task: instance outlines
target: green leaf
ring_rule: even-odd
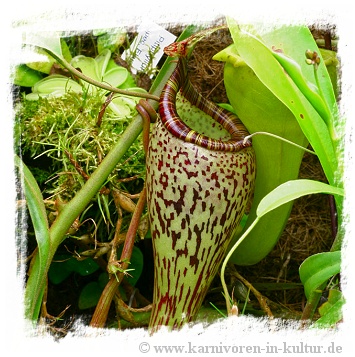
[[[130,103],[128,103],[120,96],[116,97],[114,97],[114,99],[109,103],[108,108],[110,108],[116,116],[120,118],[124,117],[128,117],[131,113],[132,108],[131,107]]]
[[[27,284],[25,293],[26,309],[25,313],[26,317],[32,320],[36,320],[38,317],[44,291],[45,283],[46,282],[44,276],[47,266],[48,259],[50,254],[50,246],[51,246],[47,216],[42,194],[34,177],[31,172],[18,156],[15,154],[15,165],[22,174],[24,185],[24,192],[27,205],[33,226],[38,247],[38,254],[34,262]]]
[[[339,169],[337,162],[333,143],[327,126],[323,120],[286,71],[274,56],[274,52],[267,46],[271,46],[270,39],[267,45],[253,34],[254,29],[250,26],[242,28],[233,20],[229,19],[228,24],[236,47],[239,54],[242,58],[253,70],[258,77],[270,91],[291,110],[315,152],[317,153],[328,180],[331,184],[335,184],[334,173]],[[292,41],[286,37],[282,45],[273,38],[273,45],[277,50],[286,43],[292,44]],[[308,46],[302,52],[302,57],[308,48],[314,46],[304,39],[304,46]],[[332,88],[328,73],[323,75],[325,75],[329,83],[326,88]],[[291,31],[285,27],[282,28],[286,28],[286,35],[290,36]],[[296,39],[299,34],[300,30],[295,33]],[[264,34],[262,36],[263,40],[268,35]]]
[[[108,83],[114,87],[118,87],[120,86],[127,80],[128,76],[128,71],[126,68],[117,66],[116,68],[113,68],[108,71],[104,73],[103,80],[103,82]]]
[[[327,328],[334,327],[337,323],[341,321],[343,317],[342,310],[343,304],[344,306],[345,301],[341,300],[338,301],[338,302],[333,305],[326,315],[323,316],[316,321],[311,327],[312,328]]]
[[[93,58],[84,56],[85,55],[78,55],[73,58],[70,63],[75,69],[79,68],[83,74],[97,81],[101,81],[101,77],[99,71],[99,65],[97,61]]]
[[[256,212],[258,217],[261,217],[267,213],[282,205],[300,197],[311,194],[320,193],[327,193],[327,194],[344,196],[344,190],[321,182],[312,180],[304,179],[295,180],[289,181],[279,186],[262,199],[259,204]]]
[[[339,300],[343,300],[345,302],[343,295],[341,291],[334,289],[330,289],[329,292],[327,301],[320,306],[318,310],[319,310],[320,315],[323,316],[325,315],[331,310],[332,306],[336,304]]]
[[[82,276],[86,276],[96,272],[99,268],[98,264],[90,257],[83,260],[78,260],[74,258],[71,254],[56,254],[53,259],[53,261],[49,269],[48,276],[53,284],[58,284],[64,281],[70,274],[74,272],[78,273]]]
[[[325,252],[313,255],[307,258],[301,265],[299,269],[300,279],[304,286],[305,294],[307,299],[309,299],[312,293],[316,290],[325,282],[331,277],[339,273],[341,265],[341,251],[335,251],[333,252]]]
[[[98,73],[101,81],[107,69],[107,67],[111,57],[111,51],[107,49],[103,51],[95,58],[95,60],[98,65]]]
[[[329,183],[334,186],[342,187],[343,179],[343,156],[341,143],[344,123],[340,120],[332,84],[323,60],[319,65],[316,79],[314,67],[306,64],[305,53],[308,49],[319,52],[315,41],[307,26],[264,26],[240,24],[228,17],[227,21],[234,43],[215,56],[214,59],[225,61],[224,76],[225,85],[229,100],[238,115],[251,134],[262,131],[277,135],[305,147],[310,143],[319,158]],[[278,143],[276,139],[267,138],[262,135],[255,135],[253,139],[253,146],[256,154],[257,170],[253,203],[245,229],[249,228],[256,216],[256,210],[261,200],[273,189],[287,181],[297,179],[303,153],[290,145]],[[248,265],[257,263],[269,253],[282,233],[292,208],[291,203],[274,210],[260,220],[255,228],[248,237],[236,250],[231,259],[235,264]],[[338,214],[338,223],[341,227],[343,196],[335,196]],[[336,247],[340,246],[341,234],[335,243]],[[233,240],[239,239],[239,233]]]
[[[56,61],[47,51],[42,48],[38,47],[34,49],[34,52],[42,56],[44,60],[41,60],[33,62],[26,63],[28,67],[29,67],[34,70],[36,70],[45,74],[49,74],[51,69],[53,65]]]
[[[79,309],[85,309],[90,308],[96,306],[100,298],[102,292],[104,288],[107,283],[108,279],[107,273],[102,273],[97,281],[91,282],[84,287],[80,294],[79,301]],[[130,275],[125,276],[125,279],[133,286],[135,285],[139,278],[143,270],[143,255],[138,247],[134,246],[131,257],[131,260],[129,266],[130,271],[129,272]],[[118,260],[122,252],[122,246],[117,252]]]
[[[43,78],[43,76],[39,72],[34,70],[23,64],[16,67],[14,72],[13,79],[13,83],[20,86],[27,87],[31,87],[37,82]]]
[[[65,76],[61,75],[51,75],[39,81],[34,85],[32,89],[33,93],[46,95],[53,94],[53,92],[60,91],[64,93],[67,91],[73,91],[78,93],[82,93],[82,86],[73,80]]]
[[[330,290],[329,294],[328,301],[321,305],[319,309],[321,316],[314,324],[312,324],[311,328],[330,328],[335,326],[338,322],[342,320],[343,317],[342,308],[345,303],[345,300],[341,292],[337,290]]]
[[[31,45],[45,49],[49,51],[61,59],[65,58],[62,51],[61,40],[58,32],[45,32],[41,33],[37,32],[26,32],[23,36],[23,43],[26,45]]]
[[[71,259],[71,256],[67,255],[55,255],[49,269],[48,273],[48,277],[51,282],[56,285],[61,283],[67,278],[68,278],[72,271],[68,265],[66,264],[68,259]]]
[[[339,61],[338,61],[336,52],[330,50],[319,48],[320,53],[327,68],[328,73],[332,84],[335,96],[335,98],[338,98],[339,90],[339,83],[338,85],[339,75],[338,71],[339,65]]]
[[[71,259],[67,261],[67,265],[69,269],[80,274],[82,276],[86,276],[91,274],[95,272],[99,269],[99,265],[95,262],[95,260],[91,258],[90,257],[83,260],[78,260],[73,257]]]
[[[96,306],[99,300],[102,293],[103,289],[99,284],[99,283],[95,281],[87,284],[82,290],[79,297],[78,305],[79,309],[83,310],[86,309]]]
[[[267,132],[283,138],[303,147],[308,147],[308,141],[291,111],[261,80],[256,73],[239,54],[239,44],[235,43],[216,55],[214,59],[226,61],[224,69],[224,81],[229,100],[238,116],[251,134],[258,132]],[[257,165],[256,178],[253,202],[244,231],[252,224],[256,217],[256,209],[262,198],[281,184],[290,180],[297,179],[304,151],[279,139],[264,135],[255,135],[253,139],[253,146],[256,156]],[[231,259],[233,263],[240,265],[248,265],[255,264],[265,257],[273,248],[281,235],[292,208],[292,202],[279,208],[261,219],[245,241],[236,250]],[[280,66],[271,54],[269,58],[264,58],[258,63],[259,71],[264,71],[270,76],[276,76],[269,68],[268,59],[279,67]],[[250,47],[248,51],[253,52],[254,56],[259,56],[258,51],[254,51],[252,43],[245,43],[244,46]],[[234,238],[235,242],[242,235],[238,233]]]
[[[126,31],[123,29],[119,29],[119,28],[111,32],[102,33],[104,32],[99,33],[97,40],[98,52],[101,53],[105,48],[109,49],[113,52],[120,46],[124,44],[126,40]]]

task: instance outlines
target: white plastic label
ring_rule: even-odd
[[[176,37],[168,31],[155,23],[151,22],[144,22],[137,29],[138,34],[132,43],[129,50],[123,51],[122,57],[125,61],[126,57],[134,55],[132,63],[132,72],[143,72],[147,67],[150,62],[153,69],[155,68],[164,53],[164,48],[175,41]]]

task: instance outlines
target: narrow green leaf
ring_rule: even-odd
[[[300,90],[305,96],[309,101],[318,113],[327,124],[328,125],[331,121],[331,114],[328,108],[320,95],[317,91],[317,87],[311,83],[307,81],[303,75],[300,65],[295,61],[291,58],[281,53],[274,52],[273,55],[282,66],[287,72]]]
[[[325,314],[318,319],[315,323],[311,325],[311,328],[329,328],[334,327],[337,323],[341,321],[343,317],[342,308],[345,303],[345,302],[344,298],[341,298],[330,307]]]
[[[294,115],[308,140],[319,157],[325,173],[329,182],[335,184],[334,175],[338,168],[336,156],[334,149],[333,143],[326,124],[314,108],[274,56],[272,50],[265,45],[259,38],[252,34],[252,28],[248,27],[242,29],[233,19],[228,19],[228,24],[233,38],[234,44],[241,58],[250,66],[261,81],[275,96],[289,108]]]
[[[49,228],[46,211],[41,192],[35,179],[31,172],[17,155],[15,157],[15,165],[23,175],[24,187],[24,192],[27,205],[33,226],[38,247],[38,253],[32,266],[30,277],[27,283],[25,294],[26,309],[25,313],[26,317],[32,320],[37,320],[39,312],[45,285],[45,274],[46,266],[50,252],[50,241]]]
[[[306,298],[308,299],[314,291],[331,277],[339,273],[341,265],[341,251],[335,251],[333,252],[325,252],[313,255],[307,258],[301,265],[299,269],[299,273],[302,284],[303,282]]]
[[[45,258],[50,246],[49,228],[45,206],[43,201],[43,197],[39,187],[34,177],[31,172],[18,156],[15,156],[15,163],[18,168],[22,171],[24,182],[24,190],[26,201],[29,211],[34,228],[35,233],[39,251],[41,257]]]
[[[215,59],[225,61],[224,74],[225,87],[230,101],[238,115],[251,134],[262,131],[277,135],[304,147],[308,146],[308,140],[320,160],[329,182],[335,186],[342,182],[342,165],[338,147],[332,140],[328,127],[315,108],[324,113],[328,110],[322,101],[326,100],[331,109],[334,102],[334,94],[328,74],[323,62],[318,66],[318,80],[316,80],[313,67],[306,64],[305,50],[317,50],[317,45],[306,26],[252,26],[238,23],[231,19],[226,19],[235,43],[213,57]],[[255,135],[253,143],[258,165],[253,202],[245,229],[256,219],[256,210],[261,200],[276,187],[285,182],[297,179],[303,152],[275,139]],[[240,265],[248,265],[255,264],[267,255],[275,245],[283,230],[291,211],[292,201],[269,213],[261,219],[248,237],[236,250],[232,257],[233,262]],[[342,197],[336,196],[337,207],[340,218],[342,214]],[[288,69],[280,63],[282,55],[287,56],[283,64],[290,65]],[[301,90],[307,90],[308,97]],[[334,115],[338,109],[334,106]],[[320,83],[321,91],[316,85]],[[234,238],[239,239],[240,233]]]
[[[257,215],[259,218],[278,207],[279,207],[286,203],[303,196],[311,194],[320,193],[325,193],[327,194],[344,196],[344,190],[321,182],[312,180],[304,179],[297,180],[292,180],[285,183],[279,186],[271,192],[261,200],[257,209]]]
[[[327,314],[331,309],[339,300],[343,300],[345,303],[345,300],[341,291],[340,290],[332,289],[328,291],[329,292],[327,301],[322,304],[319,308],[319,312],[321,316],[323,316]]]

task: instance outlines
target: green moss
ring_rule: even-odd
[[[41,98],[37,101],[30,101],[23,99],[17,111],[15,127],[16,142],[19,144],[16,151],[22,150],[22,154],[31,158],[34,165],[41,166],[40,161],[49,159],[53,178],[46,187],[45,192],[52,194],[61,193],[61,198],[70,199],[85,182],[85,177],[80,173],[80,169],[90,176],[123,132],[136,113],[135,109],[125,117],[118,118],[107,108],[100,124],[97,123],[102,104],[102,98],[99,96],[74,93],[68,93],[60,98]],[[138,175],[143,177],[145,169],[145,160],[140,137],[131,147],[126,154],[124,159],[109,179],[114,184],[117,179]],[[44,181],[42,171],[40,181]]]

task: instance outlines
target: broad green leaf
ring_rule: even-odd
[[[71,259],[67,261],[67,265],[69,269],[80,274],[82,276],[86,276],[91,274],[95,272],[99,269],[99,265],[96,263],[94,259],[90,258],[90,257],[83,260],[78,260],[72,257]]]
[[[97,81],[101,81],[98,62],[93,58],[84,56],[85,55],[78,55],[73,58],[70,63],[73,67],[77,69],[79,68],[83,74]]]
[[[303,282],[306,297],[308,300],[313,291],[318,290],[318,287],[328,280],[331,277],[339,273],[341,265],[341,251],[335,251],[333,252],[325,252],[313,255],[307,258],[301,265],[299,269],[299,273],[302,284]]]
[[[101,273],[97,281],[91,282],[86,285],[82,290],[80,294],[78,303],[79,309],[85,309],[90,308],[96,306],[105,287],[109,280],[109,275],[105,272]]]
[[[124,117],[131,115],[134,110],[139,99],[138,97],[132,97],[123,95],[119,95],[113,97],[108,106],[108,108],[114,112],[119,118]],[[130,91],[146,93],[147,92],[143,89],[139,87],[127,87],[126,89]]]
[[[257,216],[261,217],[267,213],[284,204],[303,196],[311,194],[319,193],[323,193],[342,196],[344,195],[344,190],[321,182],[312,180],[304,179],[295,180],[289,181],[279,186],[262,199],[259,204],[257,210]]]
[[[96,306],[100,298],[103,289],[99,284],[98,282],[94,281],[93,281],[84,286],[80,294],[78,304],[79,309],[83,310],[86,309]]]
[[[131,106],[120,96],[115,98],[109,103],[108,108],[119,118],[128,117],[131,113]]]
[[[106,67],[106,71],[109,71],[110,69],[117,68],[118,66],[115,61],[111,58],[110,58],[108,62]],[[135,87],[135,84],[134,85]]]
[[[26,45],[30,45],[42,48],[47,50],[52,53],[56,56],[62,59],[64,58],[62,50],[61,41],[59,33],[55,32],[45,32],[41,33],[37,32],[28,32],[23,34],[23,43]]]
[[[86,276],[96,272],[99,268],[98,264],[90,257],[86,259],[80,261],[76,259],[70,254],[58,254],[54,256],[53,261],[49,269],[48,274],[49,278],[53,284],[58,284],[65,280],[70,274],[74,272],[78,273],[82,276]]]
[[[102,273],[97,281],[91,282],[86,285],[81,292],[79,298],[79,309],[85,309],[90,308],[96,306],[100,298],[102,292],[108,280],[107,277],[107,273]],[[143,255],[139,248],[134,246],[131,257],[131,260],[129,265],[129,269],[134,269],[128,272],[130,273],[125,278],[133,287],[139,278],[142,272],[143,268]],[[120,256],[122,251],[122,247],[117,252],[118,260]],[[121,292],[124,294],[124,291]]]
[[[308,142],[292,113],[257,77],[250,67],[242,61],[239,66],[235,67],[227,62],[225,66],[225,84],[230,101],[239,117],[247,128],[250,133],[261,132],[271,133],[303,147],[307,147]],[[298,178],[299,168],[304,154],[303,150],[278,139],[264,135],[253,136],[253,147],[256,155],[257,167],[253,202],[245,230],[255,220],[257,207],[262,198],[282,183]],[[260,221],[246,241],[242,243],[233,256],[232,261],[239,265],[248,265],[256,263],[265,257],[274,246],[282,232],[292,207],[291,203],[275,211]]]
[[[137,84],[134,79],[131,73],[129,72],[128,71],[126,80],[119,86],[119,88],[124,89],[134,88],[139,88],[139,90],[142,90],[144,88],[138,87],[137,86]],[[107,70],[112,69],[112,66],[110,69],[110,63],[107,67]],[[117,67],[116,63],[115,66]]]
[[[318,84],[316,80],[313,66],[305,63],[305,51],[308,50],[314,51],[321,55],[321,51],[318,47],[308,27],[306,26],[296,26],[297,30],[295,32],[295,26],[284,26],[276,29],[272,32],[272,36],[268,33],[263,34],[263,42],[271,49],[274,56],[283,66],[291,77],[297,86],[306,89],[302,92],[307,98],[307,93],[310,94],[309,100],[314,107],[323,107],[323,110],[328,110],[332,111],[335,118],[337,117],[337,106],[332,83],[329,76],[325,61],[321,60],[317,68]],[[317,87],[319,83],[321,90]],[[313,97],[316,102],[311,101]],[[305,88],[307,84],[310,88]],[[308,91],[313,90],[313,94]]]
[[[50,94],[58,90],[63,91],[73,91],[78,93],[82,92],[82,86],[73,80],[65,76],[59,75],[51,75],[39,81],[33,86],[32,91],[33,93],[42,94],[47,95],[45,94]]]
[[[40,47],[36,47],[35,52],[47,58],[45,61],[38,61],[34,62],[26,63],[28,67],[46,74],[50,74],[50,72],[54,63],[56,63],[56,59],[46,50],[45,49]],[[62,54],[63,58],[68,62],[70,62],[72,58],[70,51],[64,39],[60,39]]]
[[[274,52],[272,53],[276,59],[286,71],[296,85],[302,93],[312,105],[328,126],[331,121],[331,116],[330,111],[323,99],[319,93],[317,87],[312,83],[307,81],[303,75],[301,67],[296,61],[282,53]]]
[[[39,61],[31,62],[26,63],[28,67],[33,68],[31,69],[36,70],[45,74],[49,74],[51,69],[53,65],[56,61],[47,51],[42,48],[38,47],[36,47],[33,51],[40,55],[44,59]]]
[[[113,68],[108,71],[104,73],[102,81],[111,85],[114,87],[118,87],[124,83],[128,77],[128,70],[123,67],[116,66],[118,67],[114,68]]]
[[[34,70],[23,64],[16,67],[13,76],[13,83],[20,86],[27,87],[31,87],[37,82],[43,78],[43,76],[39,72]]]
[[[253,28],[242,29],[234,20],[229,19],[228,24],[237,50],[240,56],[253,70],[258,77],[264,84],[281,101],[291,110],[297,120],[303,131],[319,158],[328,180],[331,184],[335,184],[334,173],[338,168],[333,143],[327,127],[323,120],[311,104],[300,90],[275,57],[273,51],[264,43],[258,38],[250,32]],[[281,44],[275,42],[274,47],[278,49]],[[308,42],[303,44],[308,47]],[[330,82],[328,74],[327,75],[329,82]]]
[[[228,17],[227,21],[234,43],[213,58],[225,61],[224,80],[229,100],[238,115],[251,134],[259,131],[272,133],[305,147],[309,144],[302,137],[307,138],[320,160],[329,182],[335,186],[342,186],[342,155],[337,141],[341,136],[335,140],[332,131],[338,116],[336,103],[332,85],[325,65],[322,61],[317,69],[318,81],[316,80],[313,67],[306,64],[305,50],[317,50],[317,46],[307,26],[255,26],[239,24]],[[256,210],[262,198],[282,183],[298,178],[298,172],[303,153],[287,144],[277,143],[277,139],[272,139],[258,135],[253,137],[253,144],[258,165],[253,203],[245,229],[249,228],[256,216]],[[271,212],[260,220],[249,236],[236,250],[232,257],[233,262],[240,265],[248,265],[256,263],[266,256],[276,243],[283,230],[289,216],[292,204],[288,203]],[[338,217],[342,217],[342,197],[336,195]],[[329,110],[333,120],[324,121],[319,112],[329,120]],[[239,239],[239,235],[233,239]]]
[[[49,269],[48,273],[48,277],[51,283],[55,284],[59,284],[63,282],[65,279],[69,277],[72,272],[72,271],[68,265],[66,264],[67,260],[71,258],[69,255],[55,255]]]
[[[98,74],[101,81],[107,69],[107,67],[111,57],[111,50],[110,52],[107,48],[106,50],[102,51],[95,59],[98,65]]]

